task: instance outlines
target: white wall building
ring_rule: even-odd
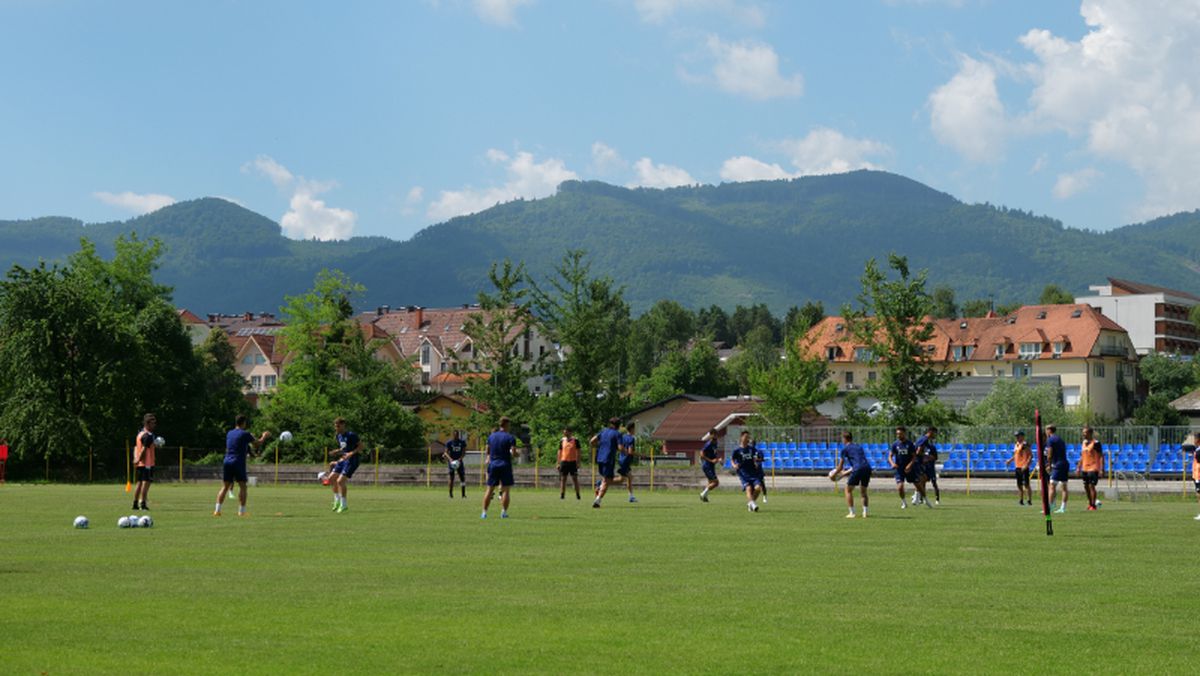
[[[1200,332],[1188,317],[1191,309],[1200,304],[1200,297],[1181,291],[1108,277],[1108,284],[1089,286],[1096,295],[1076,297],[1075,302],[1095,307],[1117,324],[1126,329],[1138,355],[1144,355],[1154,352],[1173,354],[1194,355],[1200,350]]]

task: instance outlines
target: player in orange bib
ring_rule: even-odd
[[[1094,430],[1090,427],[1084,427],[1082,431],[1083,438],[1078,473],[1082,479],[1088,503],[1087,511],[1096,511],[1100,503],[1097,500],[1097,485],[1103,470],[1103,448],[1101,443],[1094,438]]]
[[[1197,497],[1200,502],[1200,450],[1197,449],[1197,435],[1193,434],[1188,436],[1181,448],[1184,453],[1190,455],[1192,459],[1192,474]],[[1200,513],[1194,519],[1200,522]]]
[[[564,499],[568,474],[573,478],[575,491],[577,500],[581,499],[578,474],[579,453],[580,449],[578,439],[574,437],[570,427],[564,427],[557,459],[557,469],[560,475],[560,499]]]
[[[1032,493],[1030,485],[1030,468],[1032,457],[1032,451],[1030,445],[1025,439],[1024,432],[1019,430],[1014,433],[1015,441],[1012,457],[1005,461],[1005,465],[1013,465],[1019,494],[1019,505],[1032,505]]]

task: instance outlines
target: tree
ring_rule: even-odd
[[[721,365],[719,357],[711,343],[703,342],[686,351],[679,350],[669,353],[654,370],[635,384],[630,403],[636,407],[665,399],[678,394],[686,393],[713,396],[723,396],[734,391],[734,387]]]
[[[932,296],[933,306],[932,315],[937,318],[950,319],[959,317],[959,311],[955,299],[955,293],[952,287],[940,285],[934,288]]]
[[[928,320],[932,307],[932,299],[925,290],[927,271],[911,276],[906,258],[892,253],[889,257],[889,266],[899,277],[892,281],[879,269],[874,258],[868,261],[861,279],[862,289],[858,299],[859,309],[845,308],[844,315],[853,337],[870,352],[872,362],[880,365],[877,379],[866,386],[865,392],[882,402],[895,423],[914,425],[924,422],[917,417],[919,405],[955,377],[933,362],[925,345],[934,337],[934,325]]]
[[[721,342],[731,347],[737,343],[736,338],[730,327],[728,314],[720,307],[715,304],[706,309],[702,309],[697,313],[695,325],[695,336],[700,337],[706,336],[711,340]]]
[[[1043,305],[1070,304],[1074,304],[1074,296],[1054,283],[1045,285],[1041,293],[1039,299],[1039,304]]]
[[[200,386],[206,394],[200,403],[199,416],[200,423],[196,441],[197,445],[206,448],[220,448],[224,442],[224,432],[230,428],[238,415],[252,413],[251,408],[243,393],[244,380],[235,367],[236,354],[224,331],[215,328],[208,335],[203,343],[195,348]]]
[[[804,334],[813,326],[820,322],[826,316],[822,301],[808,301],[801,307],[792,306],[787,312],[784,323],[784,330],[785,336],[799,336]]]
[[[745,342],[749,334],[760,327],[766,328],[774,345],[779,345],[782,340],[782,324],[770,311],[766,305],[761,303],[749,307],[737,306],[728,324],[739,346]]]
[[[983,399],[968,405],[965,414],[972,425],[983,427],[1027,427],[1033,423],[1035,410],[1040,411],[1043,419],[1061,425],[1073,424],[1078,421],[1077,416],[1069,414],[1064,408],[1057,388],[1047,383],[1031,387],[1024,380],[1012,378],[1002,378],[996,380],[990,393]]]
[[[1139,369],[1142,378],[1146,382],[1151,395],[1160,394],[1169,402],[1194,389],[1198,385],[1195,361],[1186,361],[1174,356],[1157,353],[1152,353],[1145,356],[1140,360]]]
[[[764,399],[758,410],[770,424],[777,425],[798,426],[804,424],[804,417],[813,413],[818,405],[833,398],[837,393],[837,385],[828,379],[828,363],[822,359],[806,357],[808,345],[801,349],[801,343],[807,339],[798,337],[787,341],[784,361],[773,368],[755,368],[750,371],[749,379],[752,392]]]
[[[976,299],[965,302],[962,306],[961,311],[962,316],[968,318],[974,318],[985,317],[992,309],[992,301],[988,299]]]
[[[1133,413],[1133,424],[1141,426],[1174,426],[1187,424],[1187,419],[1169,404],[1173,400],[1166,395],[1159,393],[1152,393],[1147,398]]]
[[[648,311],[631,323],[627,345],[628,379],[634,381],[650,373],[668,353],[683,349],[694,336],[696,323],[694,315],[680,304],[671,300],[660,300]]]

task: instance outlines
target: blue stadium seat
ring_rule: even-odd
[[[787,445],[787,451],[794,453],[799,450],[801,445],[796,442],[789,442]]]

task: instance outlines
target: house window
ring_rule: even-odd
[[[1020,343],[1020,357],[1023,359],[1035,359],[1039,358],[1042,350],[1042,344],[1034,342]]]
[[[262,379],[260,375],[251,376],[251,389],[255,391],[260,391],[262,388]]]
[[[265,356],[261,354],[255,354],[254,357],[254,363],[258,365],[265,364],[267,360]]]
[[[1031,365],[1027,364],[1014,364],[1012,368],[1012,373],[1013,377],[1027,377],[1031,375]]]
[[[421,348],[421,356],[420,360],[422,365],[429,365],[431,360],[431,349],[429,344],[424,344]]]
[[[869,371],[868,374],[868,382],[872,382],[876,381],[877,375],[878,374],[874,371]]]
[[[447,371],[447,362],[445,361],[441,361],[439,371],[443,372]]]
[[[539,348],[539,357],[543,356],[545,353],[545,345],[540,345]]]
[[[1053,343],[1053,355],[1056,357],[1060,357],[1064,351],[1065,343],[1060,341]]]
[[[869,348],[863,347],[855,348],[854,358],[856,362],[863,362],[863,363],[872,361],[873,357],[873,353]]]
[[[1003,359],[1006,349],[1005,344],[997,344],[995,350],[995,359]]]
[[[1105,378],[1105,363],[1095,363],[1093,366],[1093,376],[1097,378]]]
[[[243,357],[242,364],[249,365],[253,364],[253,355],[248,354]]]
[[[953,361],[964,361],[971,358],[974,350],[974,346],[955,346],[953,349]]]
[[[826,347],[826,357],[827,361],[836,361],[838,348],[834,346]]]
[[[854,373],[851,371],[846,371],[845,374],[845,384],[848,386],[852,386],[854,383]]]
[[[277,376],[273,375],[266,375],[264,378],[264,385],[266,389],[272,389],[276,387],[277,383]]]
[[[450,406],[440,408],[440,413],[442,417],[449,418],[452,412]]]

